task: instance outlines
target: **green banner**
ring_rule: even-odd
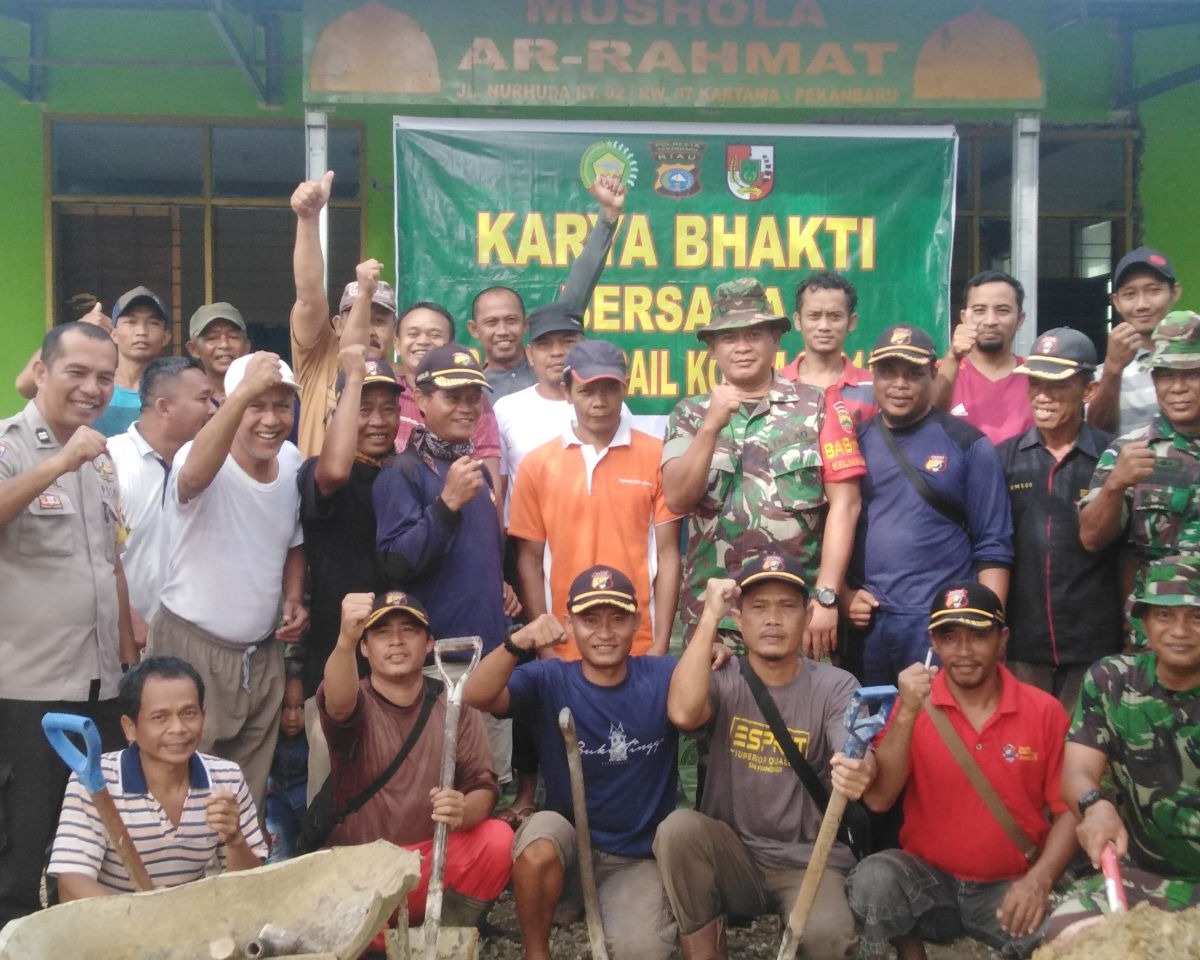
[[[1041,58],[1046,19],[1042,0],[492,0],[460,0],[437,4],[424,0],[304,0],[304,95],[307,103],[372,102],[466,108],[485,106],[569,108],[707,109],[820,110],[935,110],[958,107],[1032,110],[1045,105]]]
[[[778,312],[792,315],[796,287],[811,271],[827,269],[847,274],[859,291],[859,320],[847,349],[860,358],[883,328],[902,321],[920,324],[944,347],[949,331],[948,282],[951,256],[957,139],[951,127],[819,127],[550,123],[422,120],[395,118],[397,277],[401,300],[431,299],[447,305],[463,330],[475,292],[499,283],[520,291],[529,309],[554,299],[599,209],[585,189],[597,172],[623,172],[630,186],[619,232],[585,320],[591,334],[620,344],[630,358],[630,407],[637,414],[666,414],[680,397],[710,390],[716,371],[695,333],[708,322],[715,286],[738,275],[759,277]],[[794,331],[783,338],[789,360],[801,346]]]

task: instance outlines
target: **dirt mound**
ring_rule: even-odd
[[[1111,916],[1100,923],[1081,932],[1062,948],[1043,946],[1034,953],[1033,960],[1147,960],[1151,958],[1166,960],[1183,960],[1200,958],[1200,907],[1193,907],[1184,911],[1167,912],[1142,902],[1127,913]]]

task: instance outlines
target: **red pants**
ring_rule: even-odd
[[[489,901],[497,899],[508,883],[511,874],[513,832],[507,824],[497,819],[486,819],[469,831],[449,833],[443,884],[445,888],[479,900]],[[420,883],[408,896],[409,924],[414,925],[423,922],[431,868],[433,840],[405,847],[421,854]]]

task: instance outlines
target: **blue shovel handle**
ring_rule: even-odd
[[[80,781],[91,795],[105,789],[105,780],[100,767],[101,741],[97,725],[89,718],[81,715],[60,713],[46,713],[42,720],[42,727],[51,745],[68,767],[78,775]],[[73,733],[83,737],[86,753],[80,751],[67,733]]]
[[[858,759],[864,756],[869,745],[886,724],[892,707],[898,695],[896,686],[885,685],[857,689],[845,711],[845,724],[849,733],[842,751],[848,759]],[[878,710],[871,713],[871,708],[876,706]],[[866,714],[861,714],[864,707],[868,709]]]

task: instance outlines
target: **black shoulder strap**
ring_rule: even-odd
[[[334,822],[338,824],[360,809],[392,778],[411,751],[425,727],[434,705],[442,690],[442,683],[426,677],[423,701],[415,723],[394,759],[369,785],[349,802],[345,808],[335,813]]]
[[[902,452],[893,434],[884,421],[882,414],[877,414],[874,419],[881,436],[891,452],[911,486],[927,504],[945,518],[965,530],[967,526],[965,515],[959,506],[935,492]]]
[[[799,750],[791,736],[770,693],[748,662],[748,658],[743,656],[738,661],[741,672],[777,743],[802,784],[812,797],[820,810],[824,813],[829,800],[828,792]]]

